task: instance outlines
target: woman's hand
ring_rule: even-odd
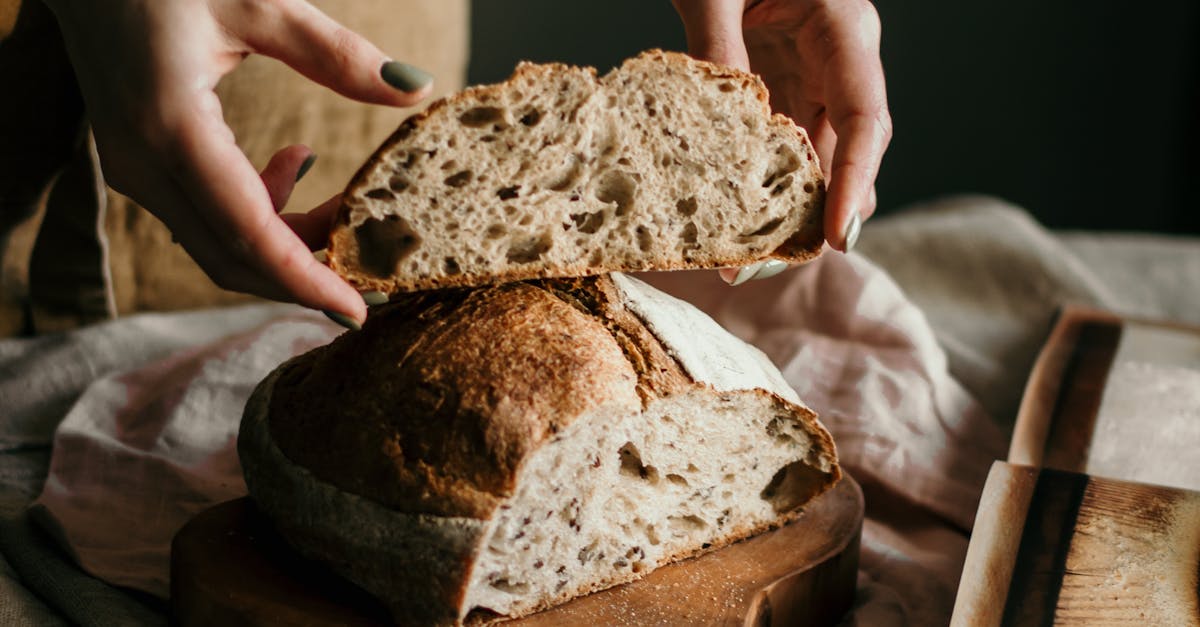
[[[772,108],[788,115],[809,132],[828,180],[824,230],[827,243],[846,253],[855,243],[862,222],[874,212],[876,205],[874,182],[884,152],[893,132],[887,104],[883,71],[879,55],[880,21],[871,2],[863,0],[673,0],[685,26],[690,52],[700,58],[760,73],[771,92]]]
[[[311,79],[353,99],[384,105],[409,106],[429,94],[430,75],[389,59],[381,51],[302,0],[46,0],[58,19],[87,107],[106,182],[144,206],[167,225],[173,235],[220,287],[340,313],[356,321],[365,318],[365,305],[354,289],[314,258],[309,249],[322,247],[332,205],[327,203],[310,214],[278,216],[298,173],[311,153],[301,146],[279,151],[261,175],[255,171],[224,122],[214,86],[252,52],[275,57]]]

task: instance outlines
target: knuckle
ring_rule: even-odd
[[[868,0],[860,0],[857,2],[851,3],[854,10],[853,14],[855,26],[860,30],[858,31],[874,42],[878,42],[881,36],[882,25],[878,11],[873,3]]]
[[[887,105],[880,105],[876,110],[874,116],[875,122],[881,131],[885,145],[890,142],[893,136],[894,130],[893,122]]]
[[[348,70],[354,66],[361,55],[363,48],[362,41],[356,33],[341,25],[334,27],[329,37],[331,49],[331,58],[337,69],[342,70]]]
[[[288,0],[237,0],[236,5],[236,21],[246,24],[263,25],[277,23],[282,15],[286,14],[288,7]]]

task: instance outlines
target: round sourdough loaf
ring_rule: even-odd
[[[598,589],[635,579],[663,564],[728,544],[792,519],[802,505],[831,486],[840,475],[831,437],[761,352],[737,340],[696,309],[627,276],[612,275],[405,294],[373,309],[363,329],[283,364],[257,387],[246,408],[238,446],[251,495],[289,543],[383,599],[401,624],[456,624],[500,616],[521,616]]]

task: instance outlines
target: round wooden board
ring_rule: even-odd
[[[847,475],[832,489],[808,505],[800,517],[791,524],[698,557],[660,568],[641,580],[588,595],[529,617],[504,623],[516,627],[575,625],[834,625],[850,607],[854,594],[864,507],[861,488]],[[317,626],[389,624],[387,613],[371,596],[317,564],[302,559],[280,541],[247,497],[215,506],[194,517],[173,539],[171,566],[171,608],[175,625],[272,625]]]

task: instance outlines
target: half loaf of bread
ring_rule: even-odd
[[[761,352],[741,342],[693,307],[623,275],[617,275],[414,293],[374,309],[364,328],[284,364],[258,386],[245,411],[238,447],[251,495],[289,542],[384,600],[400,624],[454,624],[478,619],[524,615],[586,593],[639,578],[658,566],[733,542],[790,520],[806,502],[830,487],[840,476],[832,438]]]
[[[348,186],[328,247],[329,265],[359,289],[393,292],[453,286],[466,286],[540,277],[588,276],[604,272],[738,266],[771,257],[797,263],[818,255],[823,242],[822,217],[824,186],[816,156],[804,131],[783,115],[770,113],[766,89],[756,76],[675,53],[650,50],[598,79],[592,68],[522,63],[506,83],[472,88],[435,103],[406,121],[365,164]]]

